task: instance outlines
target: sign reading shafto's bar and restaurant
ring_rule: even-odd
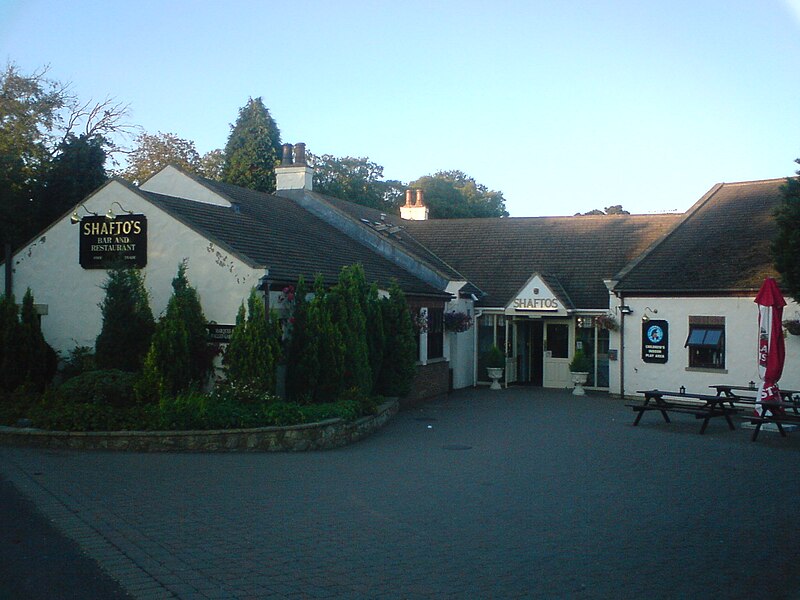
[[[129,267],[144,268],[147,263],[147,218],[143,215],[121,215],[111,219],[101,216],[92,216],[83,218],[80,223],[80,265],[85,269],[105,269],[117,267]]]

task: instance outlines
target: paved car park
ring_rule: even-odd
[[[634,413],[621,402],[600,394],[579,398],[562,391],[514,387],[503,391],[465,390],[400,414],[370,438],[339,450],[284,454],[149,454],[0,448],[0,473],[134,598],[800,598],[800,528],[796,525],[800,492],[800,431],[783,438],[766,431],[752,444],[747,430],[729,431],[725,423],[712,423],[702,437],[692,416],[676,416],[669,425],[654,417],[632,427]],[[51,598],[70,597],[65,590],[53,589]]]

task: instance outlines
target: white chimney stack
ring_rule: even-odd
[[[405,197],[405,204],[400,207],[401,218],[407,220],[427,220],[429,211],[428,207],[424,203],[424,195],[422,189],[407,189]]]
[[[287,190],[306,190],[311,191],[313,186],[313,170],[307,163],[304,143],[298,143],[293,146],[290,144],[283,144],[283,154],[280,165],[276,167],[275,171],[276,175],[276,191]]]

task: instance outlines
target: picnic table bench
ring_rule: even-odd
[[[674,392],[654,389],[636,391],[646,397],[643,404],[626,404],[638,413],[633,424],[637,425],[646,411],[660,411],[666,423],[671,422],[667,413],[672,412],[692,414],[698,419],[704,419],[699,434],[704,433],[711,418],[718,417],[724,417],[728,423],[730,430],[735,429],[731,416],[738,413],[740,409],[729,406],[731,400],[725,396],[682,392]]]
[[[741,414],[742,418],[755,425],[751,440],[755,442],[762,427],[765,423],[774,423],[782,436],[787,437],[783,425],[800,425],[800,390],[779,389],[781,397],[781,402],[764,401],[760,404],[766,410],[761,414],[755,414],[758,388],[754,387],[722,384],[717,384],[709,387],[716,388],[718,395],[729,399],[731,406],[735,403],[753,406],[754,411],[749,414]],[[741,395],[742,390],[756,394],[757,395]]]
[[[762,426],[766,423],[774,423],[782,437],[787,437],[783,425],[800,425],[800,413],[798,413],[798,407],[800,407],[800,402],[791,401],[789,402],[785,401],[779,402],[764,401],[761,404],[765,410],[762,415],[756,414],[742,415],[744,419],[755,425],[750,441],[756,441]],[[787,409],[792,409],[792,412],[787,412]]]

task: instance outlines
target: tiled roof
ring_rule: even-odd
[[[717,184],[686,213],[682,220],[665,239],[619,276],[620,281],[616,289],[629,293],[686,293],[693,294],[749,292],[758,289],[766,276],[778,276],[771,263],[769,246],[776,233],[775,224],[772,213],[781,201],[781,188],[786,179]]]
[[[359,263],[363,265],[368,280],[385,287],[395,278],[407,294],[442,296],[442,292],[417,278],[407,271],[380,256],[308,212],[291,200],[205,179],[197,179],[204,184],[222,194],[235,205],[230,208],[178,198],[140,190],[142,194],[152,202],[214,242],[233,252],[253,267],[269,266],[271,279],[276,282],[294,282],[302,274],[310,285],[318,272],[328,284],[334,284],[343,266]]]
[[[373,228],[385,223],[391,227],[400,227],[401,231],[391,236],[392,241],[396,243],[402,248],[411,253],[451,280],[466,280],[464,276],[423,245],[409,233],[406,226],[409,221],[403,220],[397,215],[382,212],[382,211],[337,198],[314,193],[315,197],[330,204],[351,217]]]
[[[679,220],[680,215],[664,214],[660,215],[625,215],[408,221],[403,222],[410,234],[487,294],[478,304],[493,307],[506,306],[533,274],[538,272],[553,287],[561,286],[568,298],[561,298],[578,309],[602,309],[608,306],[608,292],[602,280],[609,279],[671,228]]]

